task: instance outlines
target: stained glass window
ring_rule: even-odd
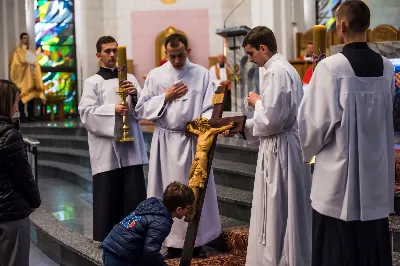
[[[316,1],[317,9],[317,22],[319,25],[323,25],[327,26],[328,30],[328,31],[334,28],[335,26],[335,11],[340,4],[346,1],[347,0],[318,0]]]
[[[66,114],[76,113],[76,94],[77,89],[76,74],[76,55],[73,0],[35,0],[35,33],[36,51],[40,65],[42,66],[43,80],[45,87],[45,94],[48,96],[65,96],[64,110]]]

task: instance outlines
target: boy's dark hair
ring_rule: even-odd
[[[188,47],[188,41],[184,35],[178,33],[174,33],[170,35],[165,39],[164,46],[166,50],[168,44],[170,44],[171,47],[174,48],[179,46],[179,43],[181,43],[185,46],[186,50]]]
[[[195,199],[194,194],[191,188],[179,182],[175,181],[168,185],[165,190],[163,194],[163,202],[164,204],[167,208],[170,213],[174,211],[179,207],[185,208],[186,207],[193,204]]]
[[[113,42],[117,43],[118,46],[118,44],[116,40],[111,36],[103,36],[99,38],[96,44],[96,48],[98,53],[100,53],[102,49],[102,45],[104,44],[113,43]]]
[[[340,5],[338,11],[337,16],[339,20],[345,16],[348,18],[350,31],[354,33],[363,33],[369,28],[370,24],[370,16],[371,16],[369,7],[363,1],[359,0],[349,0]]]
[[[20,34],[20,39],[21,41],[24,36],[29,36],[28,33],[24,32]]]
[[[260,50],[260,45],[265,45],[271,53],[277,52],[277,44],[275,36],[272,30],[264,26],[260,26],[253,28],[246,36],[242,45],[244,48],[246,45],[250,45],[256,49],[256,50]]]
[[[14,105],[17,95],[17,93],[20,93],[20,89],[12,82],[8,80],[1,79],[0,82],[0,116],[7,117],[14,115],[15,114],[11,114],[12,106]]]

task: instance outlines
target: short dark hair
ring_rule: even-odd
[[[100,53],[102,49],[102,45],[104,44],[113,43],[113,42],[117,43],[118,46],[118,44],[116,40],[111,36],[103,36],[99,38],[96,44],[96,48],[98,53]]]
[[[370,19],[371,15],[369,7],[363,1],[359,0],[348,0],[339,6],[337,16],[339,20],[345,16],[348,18],[350,31],[356,33],[363,33],[369,28],[370,24]]]
[[[20,34],[20,40],[22,40],[22,39],[25,35],[28,36],[29,36],[28,33],[24,32]]]
[[[20,89],[12,82],[8,80],[2,79],[0,81],[0,116],[7,117],[11,117],[9,116],[14,114],[11,114],[11,109],[14,104],[16,99],[17,93],[20,93]]]
[[[275,36],[272,30],[264,26],[259,26],[254,28],[248,33],[244,39],[242,46],[245,47],[246,45],[250,45],[256,49],[256,50],[260,50],[260,45],[264,45],[268,48],[270,52],[277,52],[277,44]]]
[[[170,35],[165,39],[164,46],[166,50],[168,44],[170,44],[170,46],[174,48],[179,46],[179,43],[182,43],[185,47],[187,50],[188,46],[188,42],[187,38],[183,35],[178,33],[174,33]]]
[[[170,213],[174,211],[179,207],[185,208],[186,207],[193,204],[195,199],[194,193],[193,192],[191,188],[179,182],[175,181],[168,185],[165,190],[163,194],[163,202],[164,204],[167,208]]]

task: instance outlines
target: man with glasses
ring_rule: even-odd
[[[135,109],[138,119],[152,120],[156,125],[153,135],[150,155],[147,196],[161,198],[166,186],[175,180],[188,185],[190,168],[195,152],[195,138],[185,136],[186,124],[201,116],[211,119],[212,109],[212,98],[214,91],[209,71],[200,65],[194,64],[187,59],[192,49],[188,48],[188,40],[182,34],[171,34],[165,41],[165,45],[168,62],[161,66],[152,70],[148,75],[142,92]],[[218,237],[221,232],[221,228],[214,179],[211,171],[204,203],[193,256],[198,258],[207,256],[201,246]],[[175,219],[170,235],[166,238],[164,245],[169,248],[163,256],[167,259],[180,257],[185,239],[187,224],[183,221]]]

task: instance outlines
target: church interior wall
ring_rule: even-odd
[[[132,43],[131,41],[132,57],[137,63],[135,66],[135,76],[142,85],[144,82],[143,76],[156,66],[155,59],[155,40],[158,34],[163,31],[169,26],[173,26],[178,30],[183,31],[187,36],[189,40],[189,45],[192,50],[189,57],[191,61],[206,67],[208,66],[209,46],[209,38],[208,25],[209,21],[208,14],[208,10],[204,9],[192,10],[183,11],[177,10],[151,11],[134,11],[131,15],[131,33]]]
[[[370,8],[371,12],[371,27],[369,28],[374,28],[380,25],[384,24],[388,24],[398,28],[400,27],[400,0],[368,0],[366,1]]]
[[[240,4],[240,5],[229,17],[226,21],[226,27],[240,26],[244,26],[251,27],[252,22],[251,13],[251,8],[252,2],[248,0],[223,0],[221,1],[222,9],[222,23],[221,28],[223,27],[223,23],[224,21],[235,7]]]

